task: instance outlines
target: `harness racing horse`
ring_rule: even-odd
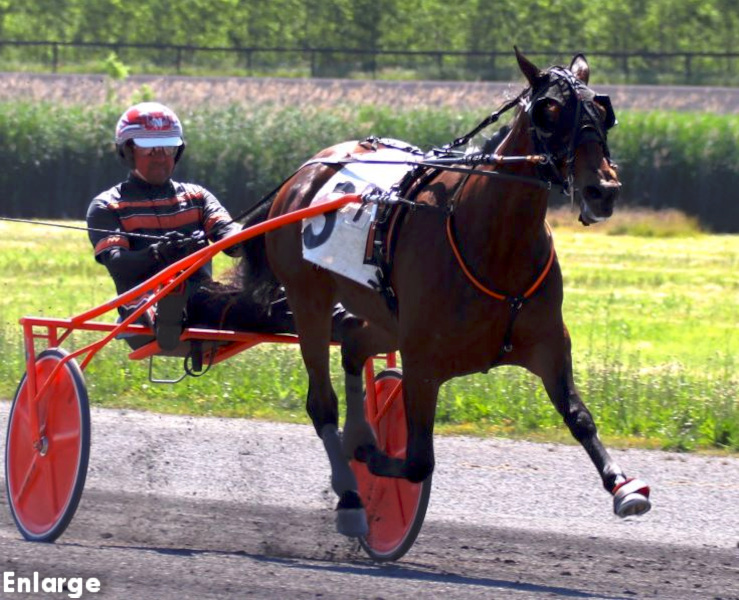
[[[346,536],[364,536],[368,529],[349,458],[364,461],[372,474],[420,482],[431,476],[434,468],[433,432],[438,390],[447,379],[504,365],[518,365],[540,377],[550,399],[594,464],[619,516],[640,515],[650,510],[649,489],[644,482],[628,479],[600,442],[592,416],[577,391],[573,378],[570,338],[562,317],[563,281],[546,218],[549,188],[557,184],[579,204],[581,223],[587,225],[610,218],[621,186],[610,158],[606,134],[616,121],[609,100],[587,88],[590,69],[584,55],[575,56],[570,66],[540,70],[516,49],[517,62],[529,85],[510,106],[516,108],[509,131],[490,160],[472,164],[459,152],[446,154],[458,161],[456,167],[416,166],[414,179],[403,191],[404,201],[411,199],[414,209],[404,211],[397,229],[389,281],[396,299],[391,304],[383,294],[303,260],[300,224],[285,226],[265,235],[268,266],[284,286],[295,319],[302,355],[309,378],[307,410],[325,447],[331,465],[333,490],[338,494],[337,529]],[[399,349],[403,368],[403,397],[408,434],[405,458],[388,456],[379,450],[363,412],[362,368],[368,357]],[[309,206],[318,190],[337,172],[341,159],[368,156],[377,146],[349,141],[321,151],[282,186],[268,210],[271,218]],[[346,393],[346,421],[340,434],[337,398],[328,377],[332,308],[338,300],[357,317],[343,327],[341,351]]]

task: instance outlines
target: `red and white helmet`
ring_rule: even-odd
[[[121,115],[116,126],[115,141],[117,152],[125,164],[132,168],[132,157],[129,147],[131,141],[140,147],[148,148],[163,146],[176,146],[180,147],[175,160],[179,160],[185,147],[182,125],[175,112],[163,104],[155,102],[143,102],[130,107]]]

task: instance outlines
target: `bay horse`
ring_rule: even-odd
[[[570,337],[562,316],[563,288],[562,275],[545,217],[550,187],[561,186],[580,207],[579,220],[586,226],[611,217],[621,185],[609,154],[606,131],[617,122],[608,98],[596,95],[588,86],[590,68],[584,55],[575,55],[569,67],[538,68],[516,49],[517,62],[529,85],[511,105],[516,109],[507,134],[495,151],[494,160],[472,166],[460,156],[458,168],[421,167],[404,194],[416,210],[406,210],[397,228],[389,282],[396,298],[391,304],[381,293],[303,260],[300,224],[289,225],[265,234],[266,256],[247,252],[253,272],[270,270],[283,285],[295,319],[301,352],[309,380],[306,408],[325,447],[331,467],[333,489],[338,496],[337,529],[346,536],[366,535],[366,517],[348,459],[364,460],[372,474],[420,482],[431,476],[434,468],[433,432],[438,390],[449,379],[503,365],[518,365],[540,377],[551,401],[594,464],[607,491],[614,497],[614,511],[618,516],[640,515],[650,510],[649,489],[643,481],[628,479],[601,443],[593,420],[573,381]],[[389,457],[379,450],[363,412],[362,367],[369,356],[397,350],[402,354],[403,392],[408,437],[406,458]],[[268,208],[270,218],[309,206],[317,192],[339,169],[334,159],[366,155],[376,148],[353,140],[322,150],[285,182]],[[329,351],[333,308],[338,300],[355,316],[342,331],[341,358],[345,373],[346,419],[340,434],[337,398],[329,379]]]

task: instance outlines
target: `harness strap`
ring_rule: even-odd
[[[446,225],[447,237],[454,255],[461,269],[470,282],[481,292],[497,300],[508,302],[510,310],[509,317],[503,341],[497,357],[490,366],[492,367],[500,363],[505,355],[513,350],[512,339],[514,325],[517,317],[528,299],[540,288],[550,271],[556,255],[554,245],[553,236],[548,224],[546,224],[550,242],[550,251],[548,259],[542,271],[530,287],[521,296],[514,296],[498,291],[493,290],[486,286],[474,275],[462,256],[455,239],[453,227],[453,212],[447,216]]]
[[[441,147],[441,152],[447,152],[452,149],[465,145],[476,135],[481,131],[490,125],[498,121],[503,114],[518,104],[529,90],[527,87],[517,96],[508,102],[499,109],[487,117],[474,128],[466,134]]]
[[[470,282],[481,292],[497,300],[511,302],[518,300],[522,302],[528,299],[539,289],[549,273],[554,262],[555,252],[553,237],[550,229],[547,224],[550,242],[550,252],[547,262],[542,271],[531,286],[521,296],[515,296],[499,291],[494,290],[486,286],[474,275],[461,254],[456,241],[453,226],[453,212],[447,216],[446,224],[447,237],[454,255],[461,269]]]
[[[319,164],[332,166],[337,165],[341,166],[355,164],[394,165],[408,165],[416,167],[484,176],[489,178],[502,179],[526,183],[549,190],[552,188],[552,182],[535,177],[513,173],[478,169],[473,165],[488,164],[504,164],[518,162],[527,162],[540,165],[550,164],[550,159],[548,155],[532,155],[509,157],[505,157],[493,154],[489,155],[478,154],[462,157],[456,157],[449,159],[433,159],[417,161],[361,159],[355,156],[339,157],[328,157],[309,160],[302,165],[301,169],[315,164]],[[413,173],[412,169],[409,173]]]

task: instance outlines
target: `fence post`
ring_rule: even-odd
[[[622,56],[623,58],[622,64],[623,66],[623,72],[625,76],[625,83],[629,83],[629,70],[628,53],[624,52]]]
[[[52,73],[56,73],[58,69],[58,63],[59,59],[58,54],[58,45],[55,41],[52,45]]]
[[[176,57],[176,71],[178,75],[181,74],[182,49],[181,46],[177,46]]]
[[[687,53],[684,55],[685,59],[686,83],[690,84],[692,79],[692,58],[690,54]]]

